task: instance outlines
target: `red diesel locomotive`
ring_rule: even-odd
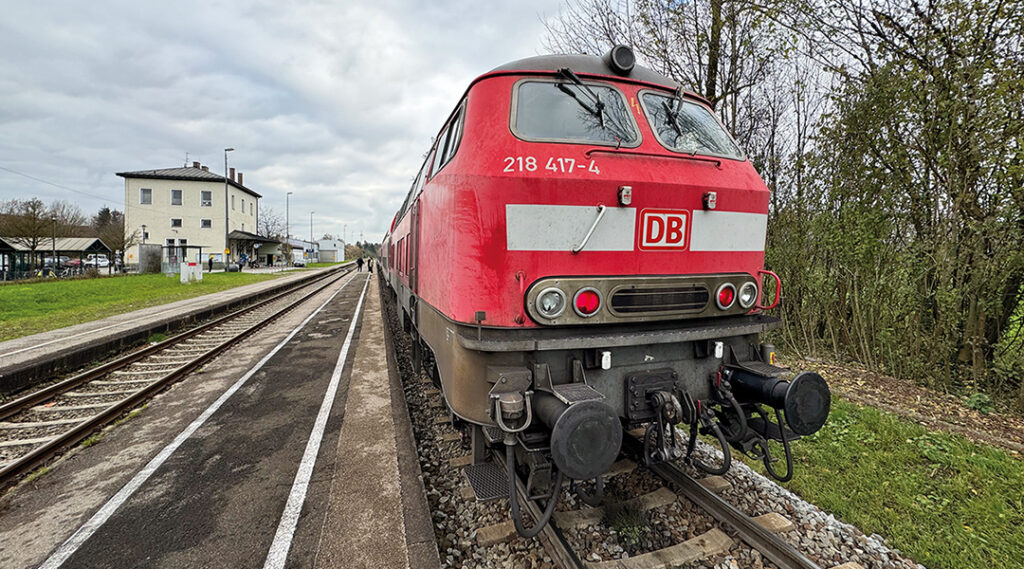
[[[722,473],[730,467],[730,446],[762,460],[770,474],[784,480],[793,475],[789,441],[820,429],[831,406],[829,389],[820,376],[806,371],[787,381],[788,371],[773,365],[772,347],[758,342],[760,333],[779,326],[779,320],[763,313],[778,302],[782,282],[763,267],[770,192],[702,97],[683,91],[675,81],[634,64],[633,51],[620,44],[603,57],[560,55],[533,57],[503,65],[473,81],[441,129],[382,245],[383,274],[395,296],[402,325],[412,335],[414,366],[425,366],[460,424],[468,428],[475,464],[466,470],[479,499],[508,494],[516,527],[522,535],[535,535],[553,510],[562,478],[597,481],[619,455],[624,429],[644,428],[643,461],[685,459],[707,472]],[[530,529],[523,526],[513,485],[517,462],[526,472],[531,499],[547,500],[544,517]],[[691,456],[698,432],[718,439],[725,462],[708,465]],[[787,468],[778,474],[767,441],[782,442]],[[487,447],[505,444],[505,471],[488,461]],[[685,455],[675,425],[690,429]]]

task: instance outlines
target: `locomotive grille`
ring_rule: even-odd
[[[675,313],[701,311],[705,308],[709,299],[708,289],[702,285],[683,285],[677,286],[650,288],[626,288],[614,292],[611,299],[611,309],[616,313],[624,315],[651,313]]]

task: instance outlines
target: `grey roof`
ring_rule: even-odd
[[[265,237],[245,231],[237,230],[232,230],[229,234],[229,239],[244,241],[252,241],[272,243],[278,242],[277,239]]]
[[[223,183],[226,177],[200,168],[188,167],[179,167],[173,168],[146,170],[129,172],[118,172],[116,175],[127,178],[162,179],[192,181],[206,181]],[[232,180],[228,179],[229,184],[239,189],[249,193],[259,198],[262,196],[256,192]]]
[[[104,251],[111,252],[112,250],[104,243],[100,239],[91,237],[60,237],[54,241],[49,238],[42,239],[36,251],[51,251],[55,249],[59,252],[81,252]],[[18,241],[18,238],[6,237],[0,237],[0,241],[6,244],[12,249],[16,251],[31,251],[30,247]]]
[[[545,55],[526,58],[507,63],[494,69],[488,73],[518,71],[539,71],[556,72],[560,69],[567,67],[577,74],[605,75],[621,79],[624,77],[618,75],[609,67],[600,56],[557,54],[555,55]],[[632,71],[624,78],[661,85],[674,89],[680,86],[678,82],[668,77],[647,68],[635,65]]]

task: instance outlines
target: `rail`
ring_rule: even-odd
[[[199,355],[182,364],[125,398],[113,403],[92,417],[84,418],[70,429],[45,442],[0,468],[0,488],[6,487],[19,477],[47,461],[62,450],[83,440],[94,431],[119,417],[124,413],[223,352],[235,344],[291,310],[351,272],[351,268],[342,274],[339,270],[328,271],[315,281],[301,283],[269,298],[139,351],[132,353],[0,406],[0,419],[6,418],[119,370],[146,358],[167,350],[212,329],[251,313],[308,287],[315,287],[282,308],[248,326]]]

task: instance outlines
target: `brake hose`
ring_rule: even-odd
[[[549,521],[553,513],[561,487],[563,479],[563,473],[558,470],[553,485],[551,495],[540,520],[531,528],[525,528],[522,520],[516,488],[516,481],[514,444],[506,444],[506,466],[511,514],[516,531],[523,537],[528,538],[536,536]]]

